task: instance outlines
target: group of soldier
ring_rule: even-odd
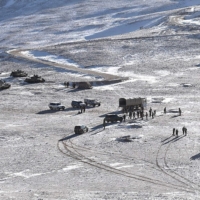
[[[178,129],[173,128],[173,134],[171,135],[175,136],[178,136]],[[185,135],[186,137],[187,133],[187,128],[184,126],[182,129],[183,135]]]
[[[69,82],[65,82],[65,86],[68,87],[69,87]],[[75,88],[76,86],[76,84],[74,83],[72,83],[72,87]]]
[[[129,110],[130,111],[126,113],[128,113],[129,120],[130,119],[134,118],[132,119],[141,118],[143,121],[143,119],[145,116],[147,121],[148,119],[148,117],[152,117],[152,120],[156,115],[156,110],[152,110],[152,109],[150,106],[149,112],[144,113],[144,110],[143,109],[135,111]],[[126,114],[124,114],[123,116],[124,122],[126,119]]]
[[[182,112],[181,110],[180,107],[178,110],[179,114],[180,117]],[[164,109],[164,110],[165,115],[167,111],[166,110],[166,106]]]
[[[85,112],[86,106],[85,102],[84,104],[83,102],[80,106],[80,111],[78,111],[78,114],[80,114],[84,112]]]

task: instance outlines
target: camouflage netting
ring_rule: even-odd
[[[91,89],[92,87],[92,85],[88,82],[77,82],[76,84],[78,89]]]

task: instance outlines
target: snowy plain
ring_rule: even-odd
[[[200,199],[200,139],[199,135],[200,91],[199,77],[200,57],[200,31],[199,27],[200,19],[200,2],[196,0],[132,0],[107,1],[83,0],[62,0],[58,1],[46,0],[0,0],[0,78],[11,84],[11,89],[0,90],[0,124],[1,128],[0,133],[1,158],[0,163],[0,199],[18,199],[22,200],[29,199],[39,200],[64,199],[72,200],[77,199],[89,200],[112,199],[128,200],[137,199]],[[118,106],[118,100],[122,97],[147,97],[147,113],[150,107],[157,112],[155,118],[131,119],[127,117],[126,122],[107,124],[105,130],[102,125],[105,114],[110,113],[123,114]],[[22,69],[30,75],[38,74],[45,78],[46,82],[37,84],[28,84],[24,82],[24,78],[14,78],[10,76],[11,70]],[[82,100],[86,98],[95,98],[101,101],[101,107],[88,107],[85,113],[77,114],[79,110],[71,107],[71,100]],[[94,82],[93,89],[85,90],[79,90],[63,86],[65,81],[73,82],[84,81]],[[48,104],[54,101],[59,101],[67,107],[64,111],[49,111]],[[74,134],[74,125],[83,124],[89,126],[89,132],[78,136]],[[131,139],[130,143],[122,141],[118,138],[129,135]],[[172,136],[172,128],[179,129],[179,137]],[[184,136],[181,131],[183,126],[187,127],[188,135]],[[104,83],[119,78],[123,81],[110,84]],[[178,108],[182,109],[182,116],[178,115]],[[162,112],[165,106],[168,113]]]

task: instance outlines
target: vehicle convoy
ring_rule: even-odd
[[[74,129],[75,134],[82,134],[88,132],[88,130],[89,130],[87,126],[83,125],[78,125],[80,126],[75,126]]]
[[[135,110],[142,109],[146,108],[147,104],[147,100],[146,98],[142,98],[138,97],[140,98],[120,98],[119,101],[119,107],[122,107],[125,111],[125,109],[128,110]]]
[[[0,80],[0,90],[7,89],[11,87],[11,84],[7,83],[3,80]]]
[[[123,117],[116,114],[107,114],[104,119],[106,123],[107,122],[115,122],[119,121],[122,122],[123,121]]]
[[[101,104],[101,102],[95,99],[86,98],[88,99],[84,99],[84,104],[85,102],[86,106],[91,106],[95,107],[96,106],[100,106]]]
[[[81,105],[84,103],[82,101],[78,101],[74,100],[71,102],[71,106],[74,108],[81,108]]]
[[[65,106],[64,105],[60,105],[62,104],[58,102],[51,102],[53,103],[49,103],[49,108],[52,110],[64,110],[65,108]]]
[[[26,77],[28,74],[27,73],[23,71],[18,69],[19,70],[16,70],[11,72],[10,76],[17,77]]]
[[[25,79],[25,82],[30,83],[41,83],[45,82],[45,78],[44,80],[41,76],[35,75],[32,76]]]

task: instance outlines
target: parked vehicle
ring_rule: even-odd
[[[0,80],[0,90],[7,89],[11,87],[11,84],[7,83],[3,80]]]
[[[17,77],[26,77],[28,74],[27,73],[23,71],[18,69],[19,70],[16,70],[11,72],[10,76]]]
[[[78,125],[80,126],[75,126],[74,129],[75,134],[82,134],[88,132],[88,130],[89,130],[87,126],[83,125]]]
[[[116,114],[107,114],[105,117],[105,121],[108,122],[115,122],[119,121],[122,122],[123,121],[123,117]]]
[[[75,108],[80,108],[81,107],[81,103],[82,104],[84,103],[81,101],[77,101],[73,100],[71,103],[72,107]]]
[[[88,99],[84,99],[84,104],[85,102],[86,106],[91,106],[95,107],[96,106],[100,106],[101,104],[101,102],[95,99],[86,98]]]
[[[44,80],[41,76],[36,75],[32,75],[34,76],[28,77],[25,79],[25,82],[30,83],[41,83],[45,82],[45,78]]]
[[[142,98],[138,97],[140,98],[120,98],[119,101],[119,107],[122,107],[123,109],[130,110],[135,110],[142,109],[146,108],[147,104],[147,100],[146,98]]]
[[[53,103],[49,103],[49,108],[52,110],[64,110],[65,108],[65,106],[64,105],[60,105],[62,104],[57,102],[51,102]]]

